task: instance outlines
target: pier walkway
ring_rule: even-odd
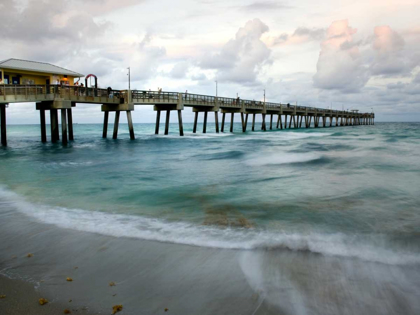
[[[137,105],[153,105],[156,112],[156,124],[155,133],[159,135],[160,117],[162,111],[166,112],[165,134],[169,134],[169,123],[171,111],[177,111],[180,137],[184,135],[182,119],[182,112],[185,107],[191,107],[195,114],[193,132],[197,132],[199,112],[204,114],[203,133],[207,132],[207,118],[209,112],[215,114],[215,132],[225,132],[226,114],[230,114],[230,132],[233,132],[234,115],[239,113],[243,132],[247,132],[248,118],[252,114],[251,130],[255,132],[256,124],[256,115],[262,115],[261,131],[276,129],[320,127],[368,125],[374,125],[375,113],[360,113],[356,110],[350,111],[343,111],[319,108],[232,98],[173,92],[153,91],[100,89],[77,86],[45,85],[0,85],[1,142],[3,146],[7,146],[6,113],[6,108],[11,104],[27,102],[36,102],[36,109],[40,111],[41,141],[46,143],[47,137],[45,118],[45,111],[50,111],[51,127],[51,141],[56,142],[60,140],[58,116],[58,110],[61,110],[61,137],[63,144],[67,144],[69,140],[74,140],[72,116],[72,110],[77,103],[102,104],[101,108],[104,113],[103,138],[107,138],[109,112],[115,112],[113,139],[117,138],[118,133],[120,113],[126,111],[131,140],[135,138],[131,113]],[[222,113],[222,121],[219,125],[219,113]]]

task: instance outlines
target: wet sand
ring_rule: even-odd
[[[118,314],[251,314],[257,309],[262,310],[260,298],[249,285],[238,263],[239,251],[213,249],[111,237],[57,228],[53,226],[37,223],[18,213],[11,211],[1,214],[0,233],[1,242],[0,246],[1,294],[7,295],[6,299],[0,301],[0,314],[62,314],[66,307],[76,314],[111,314],[113,305],[122,304],[124,310]],[[38,305],[39,296],[48,299],[49,303],[43,306]],[[66,277],[71,277],[73,282],[66,281]],[[116,286],[110,286],[109,282],[114,282]],[[27,258],[28,252],[34,255]]]
[[[0,314],[23,315],[63,314],[64,309],[69,309],[74,314],[111,314],[113,305],[122,304],[124,309],[118,314],[310,314],[355,314],[383,315],[394,314],[419,315],[420,269],[418,265],[390,265],[349,258],[326,256],[305,251],[292,251],[285,249],[259,250],[237,250],[217,249],[125,238],[119,238],[66,229],[36,222],[15,210],[2,207],[0,213],[0,295],[6,295],[6,299],[0,299]],[[49,303],[43,306],[37,304],[40,297],[48,299]],[[73,278],[71,282],[66,281],[67,277]],[[30,252],[33,256],[27,257]]]

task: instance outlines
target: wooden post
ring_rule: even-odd
[[[252,131],[255,131],[255,121],[256,115],[254,112],[253,114],[252,129]]]
[[[182,111],[180,110],[178,110],[178,114],[179,130],[180,136],[184,136],[183,126],[182,117]]]
[[[193,129],[193,133],[196,133],[197,128],[198,116],[198,112],[195,112],[195,115]]]
[[[273,114],[271,114],[270,119],[270,130],[272,130],[273,116]]]
[[[287,114],[285,114],[284,127],[284,129],[287,129]]]
[[[216,133],[219,133],[219,128],[218,115],[218,111],[215,111],[215,125]]]
[[[67,109],[68,128],[69,136],[69,141],[73,141],[74,140],[73,127],[72,110],[70,107],[69,109]]]
[[[206,110],[204,113],[203,131],[204,135],[206,133],[207,119],[208,112]]]
[[[221,132],[224,132],[225,118],[225,114],[227,113],[222,113],[222,121],[221,128]]]
[[[245,123],[244,114],[245,113],[241,112],[241,116],[242,130],[244,133],[246,130]]]
[[[118,133],[119,121],[120,115],[120,111],[116,111],[115,113],[114,130],[113,135],[113,139],[117,139]]]
[[[166,113],[165,131],[165,135],[168,135],[169,131],[170,114],[170,110],[167,110]]]
[[[234,116],[234,113],[232,111],[231,116],[230,131],[231,132],[233,132]]]
[[[127,116],[127,120],[129,129],[130,137],[131,140],[135,140],[135,137],[133,125],[131,111],[126,111]]]
[[[157,136],[159,133],[160,121],[160,117],[161,111],[159,110],[157,110],[156,117],[155,133]]]
[[[41,136],[41,140],[44,144],[45,143],[47,142],[46,129],[45,115],[45,111],[44,109],[40,109],[40,118]]]
[[[63,145],[67,145],[68,141],[67,132],[67,116],[66,118],[67,110],[65,109],[61,109],[61,118],[62,136],[62,143]]]
[[[7,146],[7,137],[6,118],[6,104],[0,104],[1,120],[1,142],[2,146]]]
[[[108,122],[109,117],[109,113],[110,112],[106,111],[104,113],[103,133],[103,138],[107,138]]]

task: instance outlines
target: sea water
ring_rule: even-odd
[[[245,250],[244,261],[241,265],[251,284],[264,287],[267,275],[255,275],[255,264],[270,269],[277,265],[271,261],[268,268],[263,257],[251,254],[263,250],[282,250],[290,253],[284,256],[282,269],[308,263],[293,256],[297,252],[343,261],[351,261],[368,268],[357,277],[375,277],[370,268],[373,263],[382,280],[387,283],[381,270],[390,266],[416,271],[412,279],[406,274],[391,282],[415,294],[419,294],[420,237],[420,123],[378,123],[374,126],[363,126],[259,131],[242,133],[240,124],[236,124],[234,133],[215,133],[209,124],[207,134],[192,134],[192,124],[184,124],[185,137],[179,137],[176,124],[172,125],[169,136],[154,135],[154,124],[135,124],[136,140],[131,141],[125,128],[121,128],[118,140],[101,139],[102,125],[74,125],[75,140],[65,147],[60,143],[41,144],[39,125],[8,126],[9,147],[0,149],[0,200],[14,205],[15,210],[35,220],[65,228],[113,236],[215,248]],[[292,313],[306,313],[295,308]],[[410,306],[416,311],[419,305]]]

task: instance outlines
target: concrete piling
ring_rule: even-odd
[[[128,126],[130,135],[130,139],[133,140],[135,140],[135,137],[133,125],[131,111],[126,111],[127,117]]]
[[[109,117],[109,113],[107,110],[105,113],[104,111],[104,115],[103,132],[103,136],[101,137],[106,138],[107,138],[108,122]]]
[[[226,113],[222,113],[222,121],[221,128],[221,132],[224,132],[225,118]]]
[[[38,112],[40,112],[40,118],[41,136],[41,141],[42,143],[46,143],[47,141],[46,128],[45,111],[46,110],[42,109]]]
[[[207,121],[207,117],[208,113],[206,110],[204,113],[203,131],[204,135],[206,133]]]
[[[266,122],[265,117],[266,119],[266,114],[262,114],[262,130],[265,131],[266,131]]]
[[[246,114],[245,119],[244,133],[245,132],[246,132],[248,122],[248,118],[249,114]]]
[[[233,132],[234,116],[234,114],[232,111],[231,115],[230,130],[230,132]]]
[[[51,139],[53,143],[59,141],[59,137],[58,120],[58,113],[57,109],[50,109],[50,116],[51,134]]]
[[[243,112],[239,113],[241,114],[242,131],[245,132],[246,130],[245,121],[244,114]]]
[[[215,125],[216,133],[219,133],[219,126],[218,117],[218,113],[219,112],[215,111]]]
[[[159,134],[160,120],[161,111],[159,110],[157,110],[156,113],[156,120],[155,131],[155,135],[158,135]]]
[[[67,145],[68,141],[67,126],[67,110],[65,109],[61,109],[61,118],[62,136],[62,143],[63,145]]]
[[[252,131],[255,131],[255,121],[256,115],[254,112],[253,114],[252,129]]]
[[[168,135],[169,131],[170,114],[170,110],[167,110],[166,113],[165,131],[165,135]]]
[[[193,127],[193,133],[196,133],[198,120],[198,112],[195,112],[195,115]]]
[[[67,108],[67,117],[68,125],[69,141],[74,141],[73,127],[72,110],[70,107],[68,110]]]
[[[0,104],[1,126],[1,142],[2,146],[7,146],[7,138],[6,119],[6,104]]]
[[[119,121],[120,115],[120,111],[116,111],[115,114],[114,129],[113,134],[113,138],[114,140],[117,139],[118,135]]]
[[[178,114],[179,130],[180,136],[184,136],[183,126],[182,117],[182,111],[180,110],[178,110]]]

